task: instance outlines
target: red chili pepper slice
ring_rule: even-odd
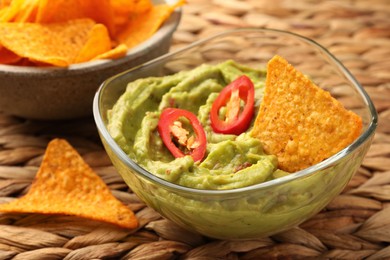
[[[250,124],[254,111],[254,97],[255,93],[254,86],[249,77],[243,75],[233,81],[221,91],[219,95],[214,102],[211,109],[210,114],[211,125],[214,131],[218,133],[238,135],[247,130]],[[220,117],[220,109],[224,107],[226,108],[226,112],[222,119]],[[244,104],[242,108],[242,100]]]
[[[167,108],[162,111],[158,124],[158,131],[165,145],[173,155],[177,158],[187,155],[191,155],[194,161],[197,162],[202,160],[206,151],[206,143],[207,143],[205,131],[195,115],[189,111],[175,108]],[[190,135],[190,133],[187,129],[183,128],[182,122],[178,119],[182,117],[187,118],[193,130],[195,135]]]

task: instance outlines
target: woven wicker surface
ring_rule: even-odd
[[[18,214],[0,215],[0,259],[217,259],[308,259],[390,259],[390,49],[390,0],[335,0],[331,1],[299,0],[294,1],[280,0],[188,0],[179,28],[175,34],[172,49],[178,48],[227,28],[253,26],[288,30],[313,38],[326,47],[349,68],[370,94],[380,115],[378,131],[373,144],[361,167],[344,191],[321,212],[298,227],[272,237],[247,241],[216,241],[182,230],[143,204],[135,195],[130,192],[111,164],[102,147],[92,118],[65,122],[35,122],[0,114],[0,204],[26,193],[41,161],[44,150],[49,140],[55,137],[65,137],[81,154],[111,188],[115,196],[130,206],[136,213],[141,223],[141,229],[128,231],[99,223],[67,216],[49,216]]]

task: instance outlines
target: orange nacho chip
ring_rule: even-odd
[[[0,5],[1,10],[0,11],[0,22],[32,22],[35,20],[38,7],[39,0],[15,0],[2,4],[4,5]]]
[[[116,28],[115,33],[117,34],[119,33],[125,28],[129,21],[129,18],[135,14],[144,13],[152,9],[153,3],[149,0],[136,0],[132,1],[124,0],[111,0],[111,4],[113,9],[114,19],[114,24]]]
[[[162,4],[153,6],[146,12],[141,12],[137,13],[130,17],[130,21],[129,21],[124,29],[119,33],[117,37],[119,42],[126,44],[129,49],[137,45],[151,37],[171,14],[175,8],[185,3],[183,1],[179,1],[174,5]]]
[[[107,28],[101,24],[96,24],[90,31],[86,42],[79,52],[73,63],[79,63],[88,61],[93,59],[99,55],[108,52],[111,48],[111,42]]]
[[[20,8],[18,12],[12,20],[12,22],[32,22],[35,20],[38,8],[38,6],[39,0],[23,0],[25,1],[21,1]],[[17,0],[19,1],[21,0]]]
[[[318,163],[340,151],[355,140],[362,131],[362,119],[354,113],[345,109],[341,103],[331,96],[329,92],[325,91],[317,86],[308,78],[298,71],[282,57],[276,55],[269,62],[267,66],[267,75],[264,96],[251,134],[263,141],[265,153],[277,155],[279,163],[279,168],[288,172],[298,171]]]
[[[0,16],[0,22],[8,22],[12,20],[17,14],[21,9],[22,3],[23,5],[23,0],[12,0],[14,1],[9,1],[6,3],[4,3],[0,4],[1,5]]]
[[[67,66],[75,61],[77,56],[88,40],[89,34],[95,24],[93,20],[87,19],[80,19],[62,23],[43,24],[27,23],[0,23],[0,44],[16,54],[34,61],[60,66]]]
[[[110,50],[95,57],[93,60],[104,59],[114,59],[125,56],[127,52],[128,49],[126,45],[125,44],[121,44]]]
[[[77,152],[67,141],[60,139],[54,139],[49,143],[41,165],[38,171],[34,181],[26,195],[10,202],[0,205],[0,212],[17,213],[63,214],[76,216],[105,222],[132,229],[138,227],[138,222],[134,214],[129,208],[114,197],[107,186],[93,170],[88,166]]]
[[[21,57],[12,52],[5,48],[1,46],[0,47],[0,64],[13,64],[21,60]]]
[[[111,5],[109,0],[82,0],[84,1],[76,0],[40,0],[40,4],[38,10],[36,21],[38,23],[50,23],[63,22],[75,19],[85,18],[89,18],[93,20],[97,23],[101,23],[105,25],[109,30],[113,30],[113,13]]]

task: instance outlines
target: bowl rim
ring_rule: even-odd
[[[345,156],[351,153],[368,140],[375,132],[378,122],[378,114],[370,97],[362,86],[345,66],[332,54],[324,47],[315,41],[307,37],[291,32],[277,29],[267,28],[258,28],[247,27],[227,30],[194,42],[186,46],[174,51],[161,56],[143,64],[114,76],[103,82],[95,94],[93,102],[93,115],[98,129],[100,133],[105,140],[122,162],[132,169],[143,178],[147,179],[155,184],[164,186],[164,187],[177,192],[211,196],[230,195],[239,194],[255,190],[264,189],[283,184],[291,181],[309,176],[330,166],[342,159]],[[125,153],[114,140],[109,133],[101,117],[99,103],[102,90],[111,81],[117,77],[131,72],[131,71],[145,67],[153,63],[167,59],[170,57],[186,51],[198,45],[217,38],[240,32],[270,32],[295,37],[311,45],[327,55],[343,74],[353,85],[365,102],[371,116],[367,129],[352,143],[337,153],[323,161],[307,168],[273,180],[249,186],[234,189],[220,190],[210,190],[191,188],[172,183],[156,176],[140,166]]]
[[[171,35],[175,31],[179,24],[181,19],[182,7],[177,7],[170,16],[152,36],[143,42],[129,49],[128,50],[125,56],[114,59],[102,59],[83,62],[82,63],[72,64],[66,67],[59,67],[53,66],[43,67],[21,66],[16,65],[0,64],[0,73],[26,75],[26,73],[37,75],[47,77],[48,75],[55,76],[65,74],[92,71],[118,66],[130,60],[134,60],[136,58],[148,53],[154,46],[159,44],[167,35]],[[166,0],[167,4],[170,1]]]

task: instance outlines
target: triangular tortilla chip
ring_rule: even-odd
[[[115,28],[116,28],[115,33],[117,33],[121,31],[126,25],[129,21],[129,18],[135,14],[144,13],[151,9],[153,7],[153,3],[149,0],[135,0],[131,1],[127,0],[112,0],[110,1],[113,11],[113,16]]]
[[[79,52],[74,62],[75,63],[79,63],[88,61],[93,59],[98,56],[111,50],[111,40],[107,28],[101,24],[97,24],[90,30],[87,41]]]
[[[100,54],[91,60],[104,59],[116,59],[122,57],[126,55],[128,49],[126,45],[124,44],[119,44],[119,45],[112,49],[104,53]]]
[[[62,139],[54,139],[49,143],[42,162],[34,181],[30,189],[26,195],[22,197],[5,204],[0,205],[0,212],[21,213],[58,214],[72,215],[110,223],[126,228],[136,228],[138,224],[137,220],[133,212],[129,208],[114,197],[107,186],[101,179],[84,161],[74,148],[66,141]]]
[[[11,51],[18,55],[29,59],[33,61],[50,64],[58,66],[67,66],[73,63],[80,51],[87,42],[89,38],[89,33],[96,23],[90,19],[79,19],[61,23],[42,24],[34,23],[0,23],[0,44]]]
[[[112,34],[113,32],[113,18],[114,20],[112,7],[109,0],[82,0],[84,1],[76,0],[41,0],[38,9],[35,22],[40,23],[53,23],[64,22],[69,21],[75,19],[88,18],[93,20],[97,23],[101,23],[105,25]]]
[[[117,37],[117,40],[121,43],[126,44],[128,48],[132,48],[150,38],[160,27],[168,18],[176,8],[184,4],[184,0],[179,0],[176,4],[172,5],[166,4],[161,4],[153,6],[145,12],[133,13],[135,14],[131,15],[127,24],[120,32]]]
[[[12,52],[5,48],[1,46],[0,47],[0,64],[12,64],[17,62],[22,59],[21,57]]]
[[[38,8],[39,0],[26,0],[22,1],[20,8],[18,11],[18,12],[12,20],[12,22],[34,22]]]
[[[341,103],[331,96],[329,92],[325,91],[317,86],[307,77],[297,70],[283,58],[275,55],[269,62],[267,66],[267,75],[264,96],[251,134],[263,141],[265,153],[277,155],[279,163],[279,168],[288,172],[296,172],[320,162],[335,154],[350,144],[360,135],[362,128],[362,119],[354,113],[345,109]]]
[[[1,8],[0,13],[0,22],[9,22],[13,20],[23,5],[24,0],[13,0],[13,1],[6,3],[4,3],[0,4]]]

